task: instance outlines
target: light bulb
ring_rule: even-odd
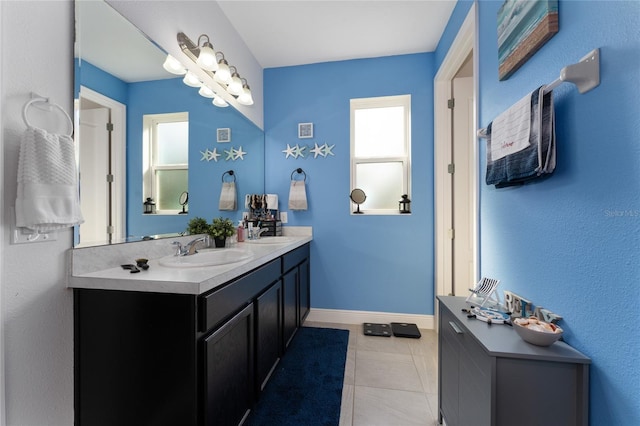
[[[181,63],[177,59],[170,55],[167,55],[167,57],[163,64],[163,68],[167,71],[173,74],[180,75],[184,75],[187,71]]]
[[[214,95],[214,98],[212,102],[213,104],[214,105],[218,107],[228,107],[229,104],[223,99],[219,96],[218,95]]]
[[[200,52],[196,62],[200,67],[206,70],[211,71],[216,71],[218,68],[218,63],[216,58],[216,54],[211,43],[206,41],[200,49]]]
[[[215,80],[219,83],[227,85],[231,82],[231,73],[227,62],[225,59],[221,59],[218,64],[218,69],[215,74]]]
[[[233,74],[232,79],[228,86],[227,91],[231,94],[235,96],[241,95],[243,86],[242,87],[242,82],[237,72]]]
[[[251,93],[249,86],[246,84],[244,84],[242,92],[238,97],[237,100],[240,104],[248,106],[253,105],[254,102]]]
[[[183,82],[187,85],[191,87],[200,87],[202,84],[199,79],[193,72],[189,71],[188,71],[185,76],[183,80]]]
[[[199,90],[198,94],[199,93],[202,96],[208,98],[214,98],[215,94],[213,90],[207,86],[203,84]]]

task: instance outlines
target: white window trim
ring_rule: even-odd
[[[411,200],[411,94],[405,95],[351,99],[350,102],[350,190],[357,188],[356,179],[356,164],[372,162],[391,162],[398,161],[403,163],[403,194],[407,194]],[[406,157],[355,157],[355,111],[359,109],[389,107],[395,107],[402,106],[405,110],[405,138],[404,142]],[[361,212],[371,215],[400,215],[398,208],[392,209],[363,209],[361,206]],[[350,202],[351,215],[353,211],[351,201]],[[398,194],[398,201],[399,201],[402,194]]]
[[[155,178],[155,170],[188,170],[189,166],[188,163],[183,163],[159,166],[154,166],[157,153],[154,143],[156,139],[154,133],[158,123],[164,123],[188,121],[188,112],[178,112],[174,113],[154,114],[143,114],[143,201],[150,197],[157,202],[157,190],[158,184]],[[168,215],[179,214],[182,210],[163,210],[157,209],[156,214],[163,214]]]

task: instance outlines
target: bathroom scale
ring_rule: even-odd
[[[391,325],[392,331],[394,336],[398,337],[415,338],[420,338],[421,334],[416,324],[410,323],[396,323],[392,322]]]
[[[391,337],[391,328],[389,324],[369,323],[363,323],[363,327],[364,335],[375,336],[387,337]]]

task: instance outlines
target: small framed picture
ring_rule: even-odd
[[[218,128],[217,131],[217,142],[220,143],[226,143],[231,141],[231,129],[229,128]]]
[[[313,138],[313,123],[299,123],[298,126],[298,138],[302,139],[305,138]]]

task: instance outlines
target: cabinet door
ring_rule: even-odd
[[[302,325],[310,310],[310,263],[308,258],[299,265],[299,284],[298,282],[299,290],[299,326],[303,326]]]
[[[283,293],[283,339],[284,347],[287,347],[297,328],[298,314],[298,292],[297,288],[298,278],[298,268],[294,268],[282,277]]]
[[[274,366],[277,362],[281,354],[282,343],[281,342],[281,321],[282,303],[281,292],[282,286],[280,281],[278,281],[256,300],[256,327],[257,357],[257,382],[258,392],[262,390]]]
[[[248,413],[254,401],[254,381],[253,312],[254,306],[252,302],[245,308],[222,326],[202,340],[204,368],[203,376],[206,381],[204,385],[204,415],[204,425],[231,426],[237,426]]]
[[[440,349],[439,358],[439,383],[440,416],[444,416],[447,426],[455,426],[459,424],[458,417],[459,387],[459,360],[460,346],[456,340],[455,335],[455,331],[451,330],[451,326],[447,320],[446,316],[441,315],[440,321],[439,344]],[[440,311],[442,315],[442,307]]]

